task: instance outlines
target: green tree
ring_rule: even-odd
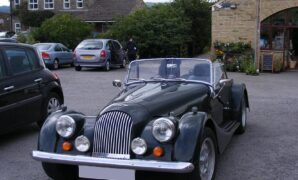
[[[72,48],[76,47],[77,44],[85,38],[91,35],[92,25],[88,24],[89,23],[82,22],[78,19],[75,18],[68,14],[59,14],[61,15],[56,15],[53,17],[44,21],[41,26],[40,28],[36,28],[32,33],[33,36],[35,40],[42,42],[59,42],[65,44],[67,47]]]
[[[209,48],[211,41],[211,2],[213,2],[214,1],[198,0],[175,0],[172,4],[175,9],[178,9],[183,12],[184,16],[185,16],[191,20],[191,31],[190,35],[192,40],[192,42],[188,44],[189,55],[193,55],[201,53],[204,48],[204,47],[208,46]]]
[[[118,18],[115,24],[112,25],[107,33],[99,35],[101,37],[110,38],[114,38],[119,40],[123,42],[127,41],[130,37],[133,37],[137,44],[139,50],[138,52],[141,58],[146,58],[151,57],[178,56],[185,56],[185,45],[192,41],[189,35],[191,31],[191,22],[189,18],[186,18],[181,10],[178,10],[169,4],[159,4],[161,5],[156,5],[151,8],[146,8],[135,12],[126,17]]]

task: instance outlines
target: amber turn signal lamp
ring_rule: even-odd
[[[153,150],[153,154],[155,157],[159,157],[163,156],[164,152],[163,148],[161,147],[155,147]]]
[[[62,146],[62,149],[65,151],[70,151],[72,148],[72,144],[69,142],[65,141]]]

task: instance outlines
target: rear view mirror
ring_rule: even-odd
[[[116,87],[120,88],[122,85],[121,81],[119,80],[114,80],[113,83],[112,83],[114,87]]]

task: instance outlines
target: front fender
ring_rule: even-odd
[[[84,114],[73,111],[63,111],[61,110],[51,114],[45,121],[40,131],[38,141],[38,150],[48,152],[56,152],[57,147],[57,143],[60,137],[57,133],[56,130],[56,122],[59,117],[63,115],[78,116],[84,117],[83,116],[83,115]],[[79,126],[83,126],[84,122],[80,122],[79,125]]]
[[[234,84],[231,89],[232,99],[232,109],[234,113],[234,114],[240,111],[241,101],[244,96],[245,99],[247,108],[249,108],[249,103],[247,91],[245,84]]]
[[[187,162],[191,162],[194,158],[195,152],[197,148],[199,141],[201,134],[202,136],[204,125],[207,120],[207,114],[204,112],[199,112],[195,113],[191,112],[184,115],[179,122],[179,134],[177,138],[176,142],[174,146],[174,159],[178,161]]]

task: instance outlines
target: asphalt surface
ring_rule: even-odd
[[[229,76],[233,78],[237,82],[242,82],[246,83],[249,95],[250,105],[250,112],[248,116],[247,129],[245,134],[234,136],[231,142],[225,151],[218,160],[217,173],[216,179],[221,180],[244,180],[248,179],[255,180],[293,180],[298,179],[298,134],[297,130],[298,126],[298,72],[284,72],[279,74],[263,73],[259,76],[249,76],[239,73],[229,73]],[[124,79],[125,73],[125,69],[115,69],[109,72],[105,72],[101,70],[84,70],[80,72],[76,72],[73,68],[65,68],[55,71],[61,79],[65,97],[65,104],[71,109],[79,110],[88,115],[96,115],[99,111],[107,103],[120,91],[117,88],[113,87],[111,82],[115,79]],[[16,130],[16,131],[0,136],[0,180],[49,180],[42,170],[40,163],[33,160],[30,155],[31,151],[37,148],[38,128],[33,124]]]

